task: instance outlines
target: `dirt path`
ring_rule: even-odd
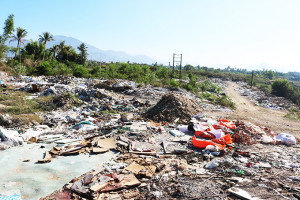
[[[228,86],[225,93],[232,98],[232,99],[236,104],[236,109],[232,113],[218,112],[207,113],[208,115],[212,115],[218,117],[225,117],[228,119],[233,119],[237,120],[237,119],[251,122],[255,124],[268,127],[272,130],[276,132],[283,132],[290,133],[300,138],[300,122],[288,119],[284,117],[287,111],[281,111],[273,110],[254,105],[247,97],[241,96],[239,92],[235,90],[238,86],[237,84],[232,82],[228,82]]]

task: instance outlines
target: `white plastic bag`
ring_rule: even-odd
[[[283,144],[292,145],[296,144],[296,138],[293,136],[289,134],[285,133],[280,133],[280,134],[276,136],[276,140],[278,140],[282,142]]]

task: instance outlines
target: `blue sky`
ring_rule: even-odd
[[[173,53],[183,53],[183,64],[214,66],[227,66],[252,69],[261,68],[272,68],[278,71],[300,71],[300,0],[294,0],[104,0],[10,0],[0,0],[0,27],[10,13],[15,15],[15,25],[26,29],[29,34],[28,39],[37,39],[40,33],[47,31],[55,35],[63,35],[73,37],[104,50],[118,50],[133,54],[142,54],[152,57],[166,64],[171,61]]]

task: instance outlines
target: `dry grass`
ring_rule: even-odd
[[[29,99],[27,98],[28,94],[24,92],[19,92],[7,91],[9,92],[2,93],[0,97],[0,103],[8,107],[2,107],[1,110],[2,113],[7,113],[13,115],[29,114],[33,114],[37,112],[54,109],[54,108],[47,106],[47,108],[42,105],[45,104],[51,104],[52,98],[51,96],[38,98],[34,99]]]
[[[34,114],[22,114],[20,115],[13,115],[12,117],[17,120],[24,124],[29,124],[33,122],[38,122],[39,124],[43,122],[43,121],[38,115]]]
[[[0,71],[6,72],[7,74],[11,75],[11,67],[6,64],[7,63],[0,62]]]

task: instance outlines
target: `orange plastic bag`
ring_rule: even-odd
[[[221,150],[224,149],[225,145],[221,145],[213,142],[212,141],[202,140],[197,140],[195,136],[193,136],[192,141],[193,146],[203,149],[207,147],[209,145],[211,145],[217,147]]]
[[[214,135],[205,131],[195,131],[195,134],[200,137],[208,139],[213,139],[216,137]]]
[[[231,144],[232,142],[232,140],[230,134],[228,134],[222,137],[223,138],[215,139],[210,140],[216,143],[224,145],[227,144]]]
[[[224,119],[220,119],[222,120],[219,120],[220,125],[222,125],[230,129],[235,129],[236,128],[235,124],[232,124],[234,123],[227,121],[229,120]]]

